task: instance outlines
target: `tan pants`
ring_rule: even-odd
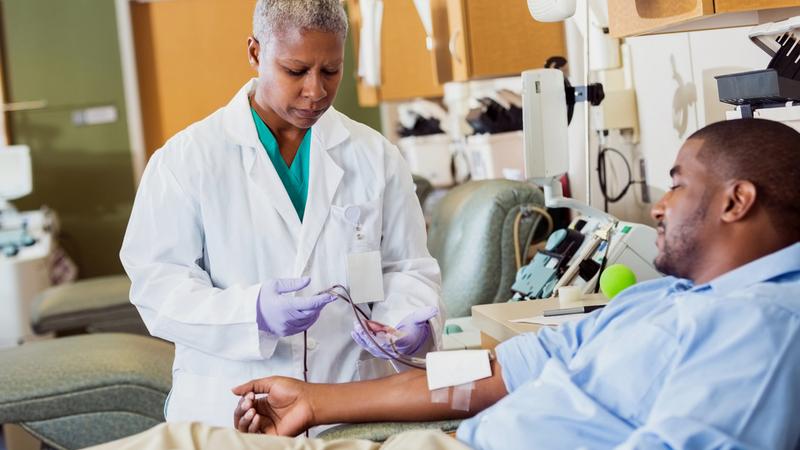
[[[108,450],[113,449],[126,450],[220,449],[307,450],[393,450],[418,449],[445,450],[469,450],[466,445],[437,430],[425,430],[409,431],[393,436],[382,444],[366,440],[346,439],[327,441],[321,439],[293,438],[240,433],[230,428],[211,427],[198,423],[164,423],[142,433],[91,448],[91,450]]]

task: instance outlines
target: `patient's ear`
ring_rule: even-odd
[[[731,180],[725,189],[725,206],[721,218],[723,222],[730,223],[742,220],[751,212],[755,204],[757,197],[757,191],[756,187],[752,182],[744,180]]]

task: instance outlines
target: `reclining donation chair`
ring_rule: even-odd
[[[114,275],[87,279],[48,288],[39,295],[33,306],[31,314],[31,324],[33,331],[39,334],[53,333],[58,336],[98,332],[121,332],[148,335],[147,330],[136,309],[129,301],[130,281],[126,275]]]
[[[58,449],[75,449],[106,442],[141,432],[163,421],[163,408],[171,383],[171,368],[174,351],[172,345],[158,339],[130,334],[98,333],[29,343],[0,352],[0,423],[16,423],[49,446]]]
[[[432,218],[432,222],[428,231],[428,247],[432,256],[438,260],[442,275],[442,294],[448,317],[460,317],[469,316],[474,305],[507,301],[511,296],[510,288],[514,281],[517,270],[515,248],[520,250],[534,233],[545,238],[547,227],[537,225],[544,223],[538,213],[531,211],[530,207],[543,208],[543,195],[538,188],[529,183],[507,180],[485,180],[465,183],[452,189],[440,202]],[[514,242],[514,226],[518,220],[518,243]]]
[[[130,334],[96,333],[28,343],[18,347],[0,351],[0,423],[17,423],[51,447],[62,449],[82,448],[141,432],[163,421],[163,407],[171,382],[172,345],[157,339]],[[443,295],[450,316],[467,315],[472,304],[507,300],[516,269],[513,235],[514,223],[518,222],[520,240],[528,236],[536,217],[529,216],[518,221],[518,214],[525,205],[542,205],[542,196],[538,189],[525,183],[501,180],[468,183],[453,189],[443,198],[431,224],[429,244],[431,252],[440,262],[443,276]],[[414,428],[437,428],[454,431],[458,421],[423,423],[380,423],[345,425],[332,428],[322,435],[326,438],[357,437],[381,441],[398,432]],[[75,329],[76,319],[70,319],[68,329]]]

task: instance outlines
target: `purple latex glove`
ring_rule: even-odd
[[[377,335],[374,340],[391,355],[395,353],[390,340],[394,338],[390,335],[400,336],[395,339],[395,347],[400,354],[407,355],[414,355],[430,336],[430,327],[427,321],[438,314],[438,307],[424,307],[413,312],[400,321],[395,329],[369,320],[368,325]],[[351,335],[355,342],[375,357],[383,359],[390,359],[369,338],[360,323],[356,321]]]
[[[310,282],[310,278],[304,276],[303,278],[270,280],[262,285],[257,302],[257,320],[259,329],[276,336],[283,337],[293,335],[306,330],[317,320],[323,307],[337,298],[330,294],[322,294],[309,297],[296,297],[284,295],[288,293],[298,291],[307,287]]]

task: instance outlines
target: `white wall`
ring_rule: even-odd
[[[627,38],[626,43],[630,46],[634,85],[636,91],[641,141],[636,145],[627,145],[622,138],[610,136],[609,145],[625,153],[635,168],[635,179],[639,178],[637,159],[644,157],[652,201],[657,201],[670,185],[668,172],[681,145],[690,134],[705,125],[724,119],[724,112],[733,108],[718,101],[715,75],[766,68],[770,57],[753,44],[747,36],[750,27]],[[571,127],[571,176],[574,196],[585,201],[584,147],[580,138],[583,127],[576,107],[577,120]],[[611,205],[610,211],[624,220],[650,222],[649,214],[650,204],[642,203],[637,186],[619,203]],[[570,77],[575,82],[581,82],[582,36],[575,26],[567,26],[571,70]],[[597,136],[592,136],[590,143],[592,205],[602,209],[603,203],[597,182],[596,167]],[[615,163],[615,171],[622,179],[625,167]]]
[[[631,38],[627,39],[632,51],[633,70],[637,93],[641,136],[639,150],[647,162],[649,184],[656,190],[666,190],[670,184],[668,172],[682,143],[691,133],[708,124],[725,119],[725,111],[734,107],[721,103],[718,98],[715,76],[725,74],[765,68],[769,61],[769,56],[752,43],[747,36],[750,27]]]

